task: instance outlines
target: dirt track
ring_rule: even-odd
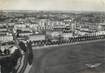
[[[87,43],[75,45],[70,45],[66,46],[68,45],[60,46],[50,47],[50,49],[48,48],[39,49],[38,51],[38,49],[34,49],[34,59],[32,69],[31,68],[30,73],[75,73],[75,71],[77,71],[76,73],[79,72],[77,73],[82,73],[81,69],[82,70],[88,69],[86,68],[88,67],[84,64],[89,64],[89,63],[93,64],[98,63],[102,63],[102,65],[96,68],[95,71],[96,72],[104,71],[105,65],[105,61],[104,63],[105,57],[105,41],[99,41],[95,42]]]

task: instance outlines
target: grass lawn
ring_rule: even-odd
[[[38,49],[34,49],[34,59],[32,69],[31,68],[30,73],[99,73],[101,71],[105,71],[104,69],[105,67],[105,41],[97,41],[99,42],[83,43],[85,44],[71,45],[62,46],[54,47],[50,47],[50,49],[48,48]],[[94,64],[96,63],[103,63],[100,66],[94,69],[87,69],[86,63],[87,64]]]

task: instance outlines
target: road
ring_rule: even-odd
[[[104,69],[105,65],[105,61],[104,63],[105,57],[105,53],[104,55],[105,51],[104,52],[105,48],[105,40],[96,40],[98,41],[84,42],[74,45],[76,44],[72,45],[67,44],[62,46],[56,46],[44,47],[40,49],[33,47],[34,57],[32,68],[31,67],[30,73],[76,73],[73,71],[79,71],[79,70],[87,68],[87,67],[84,65],[88,63],[92,64],[97,63],[102,63],[102,66],[99,67],[95,69],[96,72],[103,71],[101,72],[105,71]],[[80,71],[79,73],[81,73]]]

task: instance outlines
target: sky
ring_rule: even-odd
[[[73,11],[71,10],[76,11],[105,11],[105,0],[0,0],[0,10],[48,10],[48,11],[52,10],[63,11]]]

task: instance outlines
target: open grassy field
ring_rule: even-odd
[[[34,49],[34,57],[32,69],[31,68],[30,73],[101,73],[101,71],[104,72],[105,70],[104,71],[105,65],[105,41],[99,41],[97,42],[85,43],[74,45],[69,45],[54,47],[39,49]],[[101,63],[101,65],[93,69],[88,69],[86,65],[87,64],[95,64],[97,63]]]

